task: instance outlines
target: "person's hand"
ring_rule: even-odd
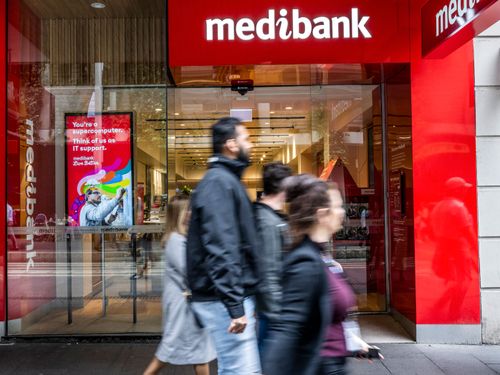
[[[107,222],[107,224],[111,224],[112,223],[116,220],[117,216],[118,215],[115,215],[111,214],[108,219]]]
[[[229,333],[234,333],[236,334],[243,333],[248,323],[247,320],[246,316],[242,316],[242,317],[234,319],[232,319],[229,327],[228,330]]]
[[[116,193],[116,199],[118,200],[122,199],[123,195],[124,195],[126,190],[123,188],[119,188]]]
[[[384,360],[384,356],[381,354],[380,350],[381,349],[376,346],[372,346],[365,343],[367,347],[364,347],[358,352],[356,357],[359,359],[367,359],[370,363],[374,362],[371,360],[374,359]]]

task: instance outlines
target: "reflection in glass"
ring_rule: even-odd
[[[8,334],[67,334],[156,333],[161,331],[161,285],[163,265],[162,237],[166,196],[166,141],[165,5],[164,1],[137,2],[133,7],[111,2],[103,11],[75,1],[70,7],[57,0],[47,3],[29,0],[8,1],[9,52],[8,77],[8,200],[9,204],[8,257]],[[117,112],[133,114],[130,128],[131,164],[123,151],[112,150],[111,143],[124,141],[118,131],[112,136],[71,138],[68,129],[68,115],[78,114],[99,130],[104,128],[104,118]],[[90,168],[73,184],[69,177],[79,162]],[[101,160],[107,148],[116,164],[93,166]],[[111,212],[89,212],[112,202]],[[99,145],[73,158],[69,151],[78,151]],[[120,188],[126,188],[125,195],[113,201]],[[68,191],[78,192],[68,200]],[[80,127],[86,122],[73,119]]]

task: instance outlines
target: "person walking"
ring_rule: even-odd
[[[349,319],[349,315],[357,310],[356,301],[356,297],[343,272],[341,266],[334,261],[330,262],[328,276],[330,299],[335,302],[333,303],[331,320],[326,332],[320,355],[321,357],[319,369],[317,375],[347,375],[347,358],[356,354],[359,359],[365,358],[368,353],[370,347],[361,337],[357,321]],[[347,340],[351,341],[353,347],[356,347],[355,352],[349,351]],[[338,199],[342,200],[339,193]]]
[[[192,307],[202,323],[211,334],[216,348],[218,360],[218,373],[226,375],[245,375],[261,373],[255,328],[255,306],[254,297],[257,285],[256,260],[256,232],[252,206],[245,189],[240,180],[243,172],[249,164],[249,153],[252,147],[247,129],[235,118],[226,117],[221,119],[212,126],[213,157],[209,159],[209,169],[194,191],[191,202],[191,219],[187,239],[187,261],[188,283],[192,293]]]
[[[199,325],[188,301],[189,294],[186,277],[186,233],[189,216],[189,201],[187,196],[174,196],[168,206],[167,211],[167,222],[165,256],[166,267],[165,272],[165,281],[163,295],[163,336],[153,359],[145,371],[144,375],[156,375],[168,363],[176,365],[193,365],[196,375],[209,375],[209,362],[213,361],[216,357],[215,349],[207,331]]]
[[[332,301],[329,294],[327,268],[320,254],[325,244],[330,240],[332,235],[342,227],[344,211],[336,198],[337,190],[332,186],[310,175],[304,174],[288,178],[285,182],[289,209],[289,224],[292,237],[292,248],[286,256],[283,264],[281,318],[277,324],[271,326],[264,355],[263,366],[265,375],[316,375],[319,366],[320,352],[324,334],[332,316]]]
[[[290,167],[280,162],[274,162],[265,165],[263,169],[263,195],[261,199],[254,203],[254,208],[258,237],[260,241],[258,258],[259,282],[259,292],[257,298],[258,326],[258,339],[259,349],[262,356],[269,326],[279,319],[281,307],[281,278],[283,251],[289,241],[287,220],[282,211],[286,199],[286,195],[283,185],[283,180],[292,175],[292,171]]]

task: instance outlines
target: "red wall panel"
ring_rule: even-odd
[[[414,171],[415,247],[416,288],[416,324],[480,324],[480,295],[478,261],[477,220],[477,205],[475,134],[473,55],[472,41],[444,58],[435,60],[421,58],[420,10],[425,0],[412,2],[413,17],[411,76],[413,156]]]

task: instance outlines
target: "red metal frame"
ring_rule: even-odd
[[[6,96],[7,90],[6,73],[7,57],[7,48],[6,44],[7,30],[6,11],[7,5],[6,0],[1,0],[0,3],[0,90],[0,134],[3,134],[0,138],[0,229],[0,318],[0,322],[5,321],[6,293],[6,231],[7,227],[6,222],[6,137],[6,118],[7,100]]]

